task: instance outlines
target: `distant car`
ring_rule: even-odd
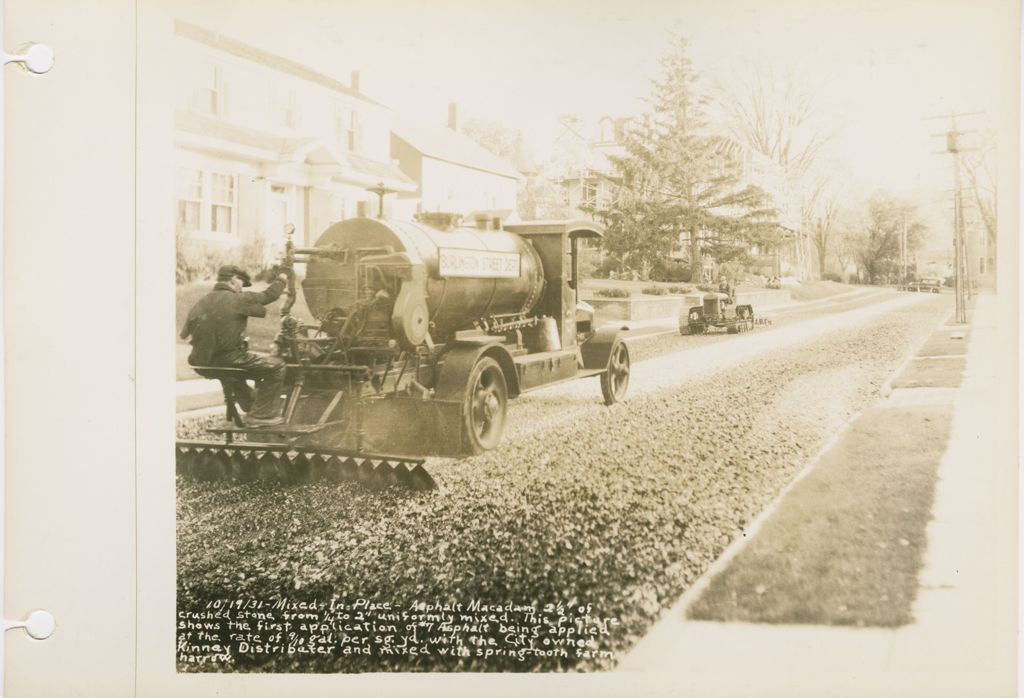
[[[911,282],[906,286],[907,290],[917,292],[924,292],[939,293],[943,285],[943,281],[941,279],[927,278]]]

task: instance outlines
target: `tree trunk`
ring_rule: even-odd
[[[696,224],[690,225],[690,253],[691,283],[698,284],[703,282],[703,262],[701,252],[700,242]]]

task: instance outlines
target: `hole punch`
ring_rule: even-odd
[[[4,63],[16,62],[21,64],[22,68],[36,74],[43,74],[49,71],[54,65],[55,55],[52,49],[44,44],[30,43],[18,49],[20,53],[14,54],[4,54]]]
[[[16,628],[24,628],[27,634],[34,639],[39,640],[45,640],[54,632],[56,624],[53,615],[49,612],[45,610],[36,610],[31,612],[24,621],[11,621],[5,620],[5,630]]]
[[[40,640],[45,640],[52,634],[55,628],[55,620],[50,612],[43,610],[36,610],[29,615],[25,623],[26,632],[35,639]]]

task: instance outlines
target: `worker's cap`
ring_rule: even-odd
[[[234,265],[224,265],[218,270],[217,279],[219,281],[227,281],[235,277],[241,278],[243,282],[243,287],[247,287],[251,286],[251,280],[249,274],[239,267]]]

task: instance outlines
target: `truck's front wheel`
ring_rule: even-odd
[[[470,447],[473,453],[478,453],[495,448],[501,441],[505,424],[507,405],[507,387],[504,375],[498,363],[492,358],[486,356],[479,359],[474,366],[467,383],[467,390],[465,398],[463,424],[464,440]]]
[[[605,404],[610,405],[620,401],[625,395],[628,387],[630,374],[630,361],[628,349],[626,343],[618,339],[613,346],[610,354],[607,368],[605,372],[601,374],[601,388]]]

